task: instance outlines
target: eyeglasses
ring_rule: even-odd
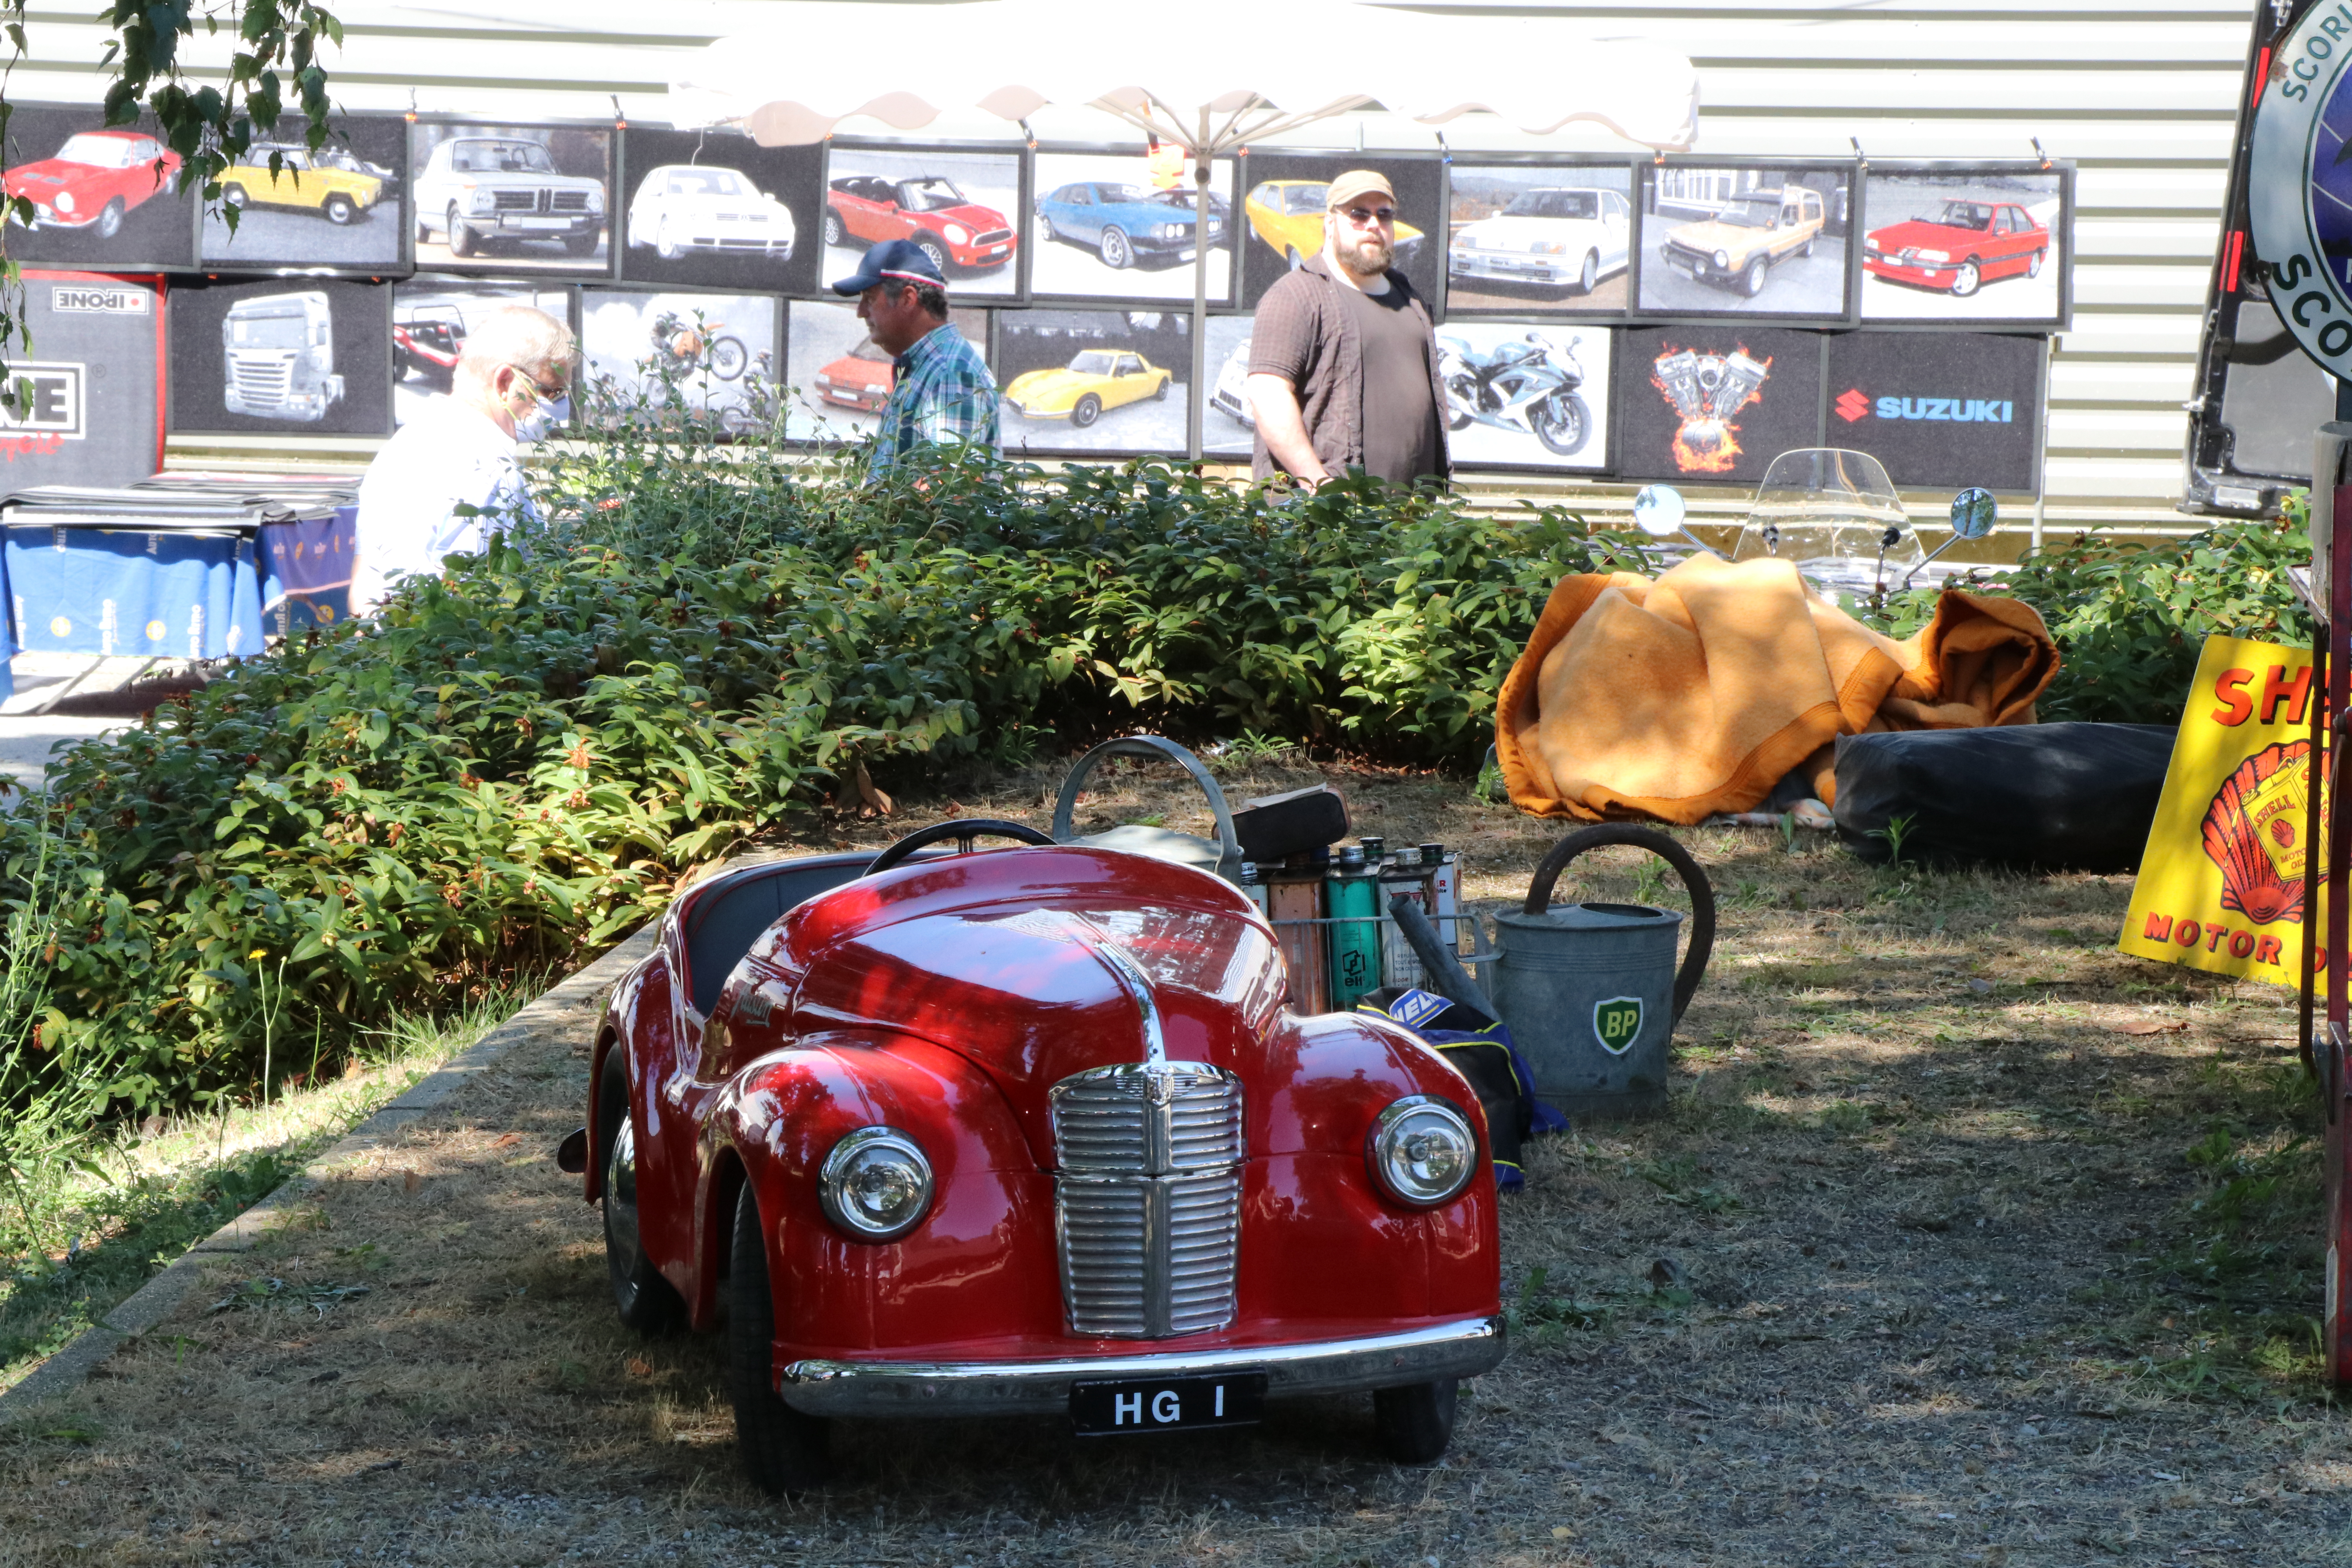
[[[1341,211],[1354,226],[1362,227],[1377,223],[1382,226],[1393,226],[1396,216],[1394,207],[1383,207],[1373,209],[1351,206]]]
[[[551,404],[562,401],[568,395],[568,387],[559,386],[552,394],[541,385],[533,377],[518,366],[509,366],[514,371],[516,380],[530,391],[539,401]]]

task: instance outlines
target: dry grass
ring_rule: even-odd
[[[1584,1126],[1536,1154],[1528,1194],[1506,1206],[1506,1281],[1521,1320],[1514,1356],[1470,1394],[1450,1460],[1417,1472],[1378,1461],[1362,1403],[1282,1406],[1252,1433],[1080,1444],[1052,1422],[852,1425],[840,1432],[841,1479],[823,1495],[780,1505],[739,1483],[712,1344],[634,1342],[611,1321],[595,1219],[546,1152],[580,1118],[585,1048],[527,1051],[321,1200],[76,1394],[0,1440],[0,1563],[1300,1563],[1304,1564],[2238,1563],[2293,1567],[2352,1561],[2352,1442],[2311,1378],[2311,1314],[2310,1099],[2294,1079],[2288,998],[2123,959],[2108,946],[2128,891],[2124,879],[1872,872],[1818,841],[1788,854],[1767,830],[1689,833],[1726,902],[1717,967],[1685,1022],[1672,1113],[1651,1122]],[[1511,897],[1555,829],[1468,802],[1458,780],[1344,775],[1361,828],[1465,847],[1479,897]],[[1181,795],[1122,773],[1087,803],[1097,821],[1184,817]],[[960,808],[1044,822],[1043,774]],[[1583,871],[1580,894],[1634,895],[1643,868],[1626,855]],[[881,842],[887,830],[845,822],[814,842]],[[1237,794],[1313,777],[1262,763]]]

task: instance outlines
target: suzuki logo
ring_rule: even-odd
[[[1872,409],[1872,400],[1854,388],[1849,388],[1837,398],[1832,405],[1835,412],[1850,424],[1868,416]]]

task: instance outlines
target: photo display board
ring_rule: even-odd
[[[2027,492],[2037,487],[2036,457],[2040,443],[2042,341],[2035,336],[1956,332],[1868,333],[1833,334],[1828,341],[1829,418],[1824,444],[1864,450],[1878,458],[1898,489],[1982,488]]]
[[[201,257],[207,269],[322,271],[389,278],[408,271],[406,212],[408,127],[403,116],[353,116],[334,121],[328,141],[314,153],[298,135],[256,144],[221,176],[220,205],[238,215],[234,233],[223,211],[206,211],[202,217]]]
[[[27,268],[23,274],[25,323],[34,344],[31,355],[8,360],[7,375],[23,389],[16,407],[0,405],[0,452],[11,490],[49,484],[117,488],[147,478],[162,468],[164,434],[163,395],[166,348],[163,279]]]
[[[1528,161],[1507,163],[1454,163],[1449,170],[1445,314],[1570,314],[1621,317],[1630,309],[1633,258],[1641,238],[1630,163]]]
[[[448,395],[470,325],[498,308],[517,304],[539,309],[578,330],[574,310],[574,289],[563,285],[495,281],[439,276],[418,276],[394,287],[391,333],[394,381],[393,407],[394,425],[404,425],[417,416],[430,400]]]
[[[1255,447],[1255,418],[1248,403],[1245,386],[1254,318],[1247,315],[1212,316],[1206,324],[1205,342],[1210,393],[1202,421],[1202,455],[1247,462],[1253,458]]]
[[[1165,145],[1155,153],[1139,147],[1118,153],[1041,151],[1034,157],[1030,235],[1030,289],[1040,300],[1190,302],[1193,296],[1197,190],[1192,163],[1178,148]],[[1237,169],[1234,159],[1220,159],[1212,167],[1207,300],[1212,307],[1233,302],[1234,211]]]
[[[784,302],[772,295],[732,295],[591,289],[581,296],[582,392],[573,399],[579,416],[614,426],[633,410],[656,418],[676,406],[709,415],[727,431],[765,429],[776,405]]]
[[[1365,168],[1384,174],[1396,193],[1395,260],[1391,263],[1433,311],[1439,307],[1447,226],[1443,195],[1445,169],[1435,157],[1408,157],[1389,153],[1253,153],[1244,162],[1241,175],[1244,185],[1239,238],[1244,257],[1244,303],[1254,310],[1272,285],[1297,264],[1323,250],[1326,200],[1330,182],[1342,173]]]
[[[392,432],[391,292],[358,280],[282,278],[184,283],[170,294],[170,429],[175,433],[253,433],[387,436]]]
[[[1617,472],[1630,479],[1754,485],[1780,451],[1822,445],[1820,410],[1824,338],[1818,332],[1738,323],[1704,323],[1627,331],[1620,335],[1617,382]]]
[[[825,287],[859,272],[867,247],[899,237],[922,247],[943,273],[951,298],[1018,299],[1025,294],[1020,219],[1026,207],[1025,154],[892,143],[887,145],[829,143],[822,229],[824,247],[819,286]]]
[[[2071,320],[2072,169],[2034,164],[1873,166],[1864,181],[1860,306],[1864,323],[1898,322],[2063,329]]]
[[[129,127],[106,127],[101,108],[26,105],[16,107],[7,120],[5,165],[0,181],[7,195],[34,202],[37,216],[29,226],[10,228],[8,258],[23,265],[61,265],[127,272],[192,268],[196,265],[195,186],[181,187],[182,158],[161,142],[148,116]]]
[[[1007,458],[1032,455],[1183,455],[1187,449],[1191,354],[1190,313],[1169,310],[1075,310],[1032,309],[1002,317],[995,369],[1001,390],[1003,442]]]
[[[1733,316],[1845,323],[1853,318],[1853,164],[1677,162],[1641,168],[1642,244],[1635,275],[1638,310],[1643,314],[1694,318]]]
[[[852,443],[872,435],[878,426],[878,413],[891,392],[895,377],[893,359],[871,342],[855,300],[791,301],[786,333],[785,435],[789,440],[816,444]],[[988,352],[990,311],[951,307],[950,322],[985,356]]]
[[[768,148],[729,130],[677,131],[631,126],[624,133],[623,254],[620,271],[624,281],[652,286],[808,294],[820,289],[824,153],[821,145]]]
[[[420,120],[409,127],[415,267],[431,272],[549,272],[609,276],[612,270],[611,222],[614,132],[607,125],[506,124],[458,120]]]
[[[1447,392],[1450,456],[1454,466],[1492,469],[1606,471],[1612,467],[1608,427],[1613,332],[1597,325],[1453,319],[1438,331],[1441,367]]]

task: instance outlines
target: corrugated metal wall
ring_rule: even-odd
[[[1699,68],[1703,106],[1698,151],[1723,155],[1849,156],[1855,140],[1872,159],[2030,157],[2033,142],[2079,166],[2074,328],[2060,340],[2053,367],[2047,510],[2050,525],[2194,526],[2174,512],[2199,320],[2213,258],[2251,9],[2196,5],[2193,0],[1888,0],[1888,4],[1826,6],[1759,0],[1618,0],[1587,6],[1427,1],[1414,7],[1558,16],[1577,31],[1647,36],[1688,54]],[[364,1],[335,7],[347,24],[345,48],[329,60],[339,100],[352,109],[407,109],[568,117],[610,115],[614,97],[633,119],[664,121],[666,84],[680,57],[717,37],[772,24],[791,0],[683,0],[654,5],[591,0],[398,5]],[[103,87],[94,61],[104,34],[80,16],[35,11],[28,18],[36,57],[8,84],[14,100],[95,99]],[[1429,132],[1371,116],[1362,133],[1371,145],[1430,146]],[[1467,119],[1447,129],[1455,148],[1545,145],[1486,132]],[[1141,29],[1181,14],[1105,9],[1107,49],[1129,17]],[[1047,133],[1088,135],[1085,111],[1069,111]],[[962,134],[1002,134],[1001,122],[973,121]],[[901,41],[919,39],[919,17],[910,17]],[[1599,147],[1605,142],[1570,136],[1558,144]],[[1327,130],[1295,139],[1329,146]]]

